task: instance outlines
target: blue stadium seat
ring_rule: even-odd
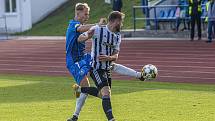
[[[158,19],[159,18],[163,18],[165,13],[162,9],[159,13]]]
[[[174,9],[170,9],[168,18],[173,19],[175,18],[175,10]]]
[[[169,22],[173,20],[176,20],[175,13],[175,9],[173,9],[169,8],[171,9],[161,10],[160,10],[159,14],[157,20],[158,18],[158,22]]]
[[[169,8],[168,10],[164,11],[164,16],[163,17],[164,19],[168,18],[170,10]]]

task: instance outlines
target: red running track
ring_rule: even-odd
[[[136,70],[141,70],[142,66],[150,63],[156,65],[159,71],[159,75],[156,81],[171,82],[177,82],[200,83],[208,83],[215,84],[215,43],[208,44],[203,41],[196,41],[192,42],[183,40],[174,41],[166,40],[149,40],[139,41],[129,40],[123,41],[122,39],[121,49],[119,58],[120,59],[116,62],[132,68]],[[61,76],[69,76],[68,72],[65,65],[65,42],[64,38],[59,40],[16,40],[0,41],[0,74],[25,74],[38,75]],[[117,79],[128,80],[133,79],[130,77],[114,74],[113,75],[113,79]],[[88,42],[88,51],[91,45]]]

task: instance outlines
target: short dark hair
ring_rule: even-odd
[[[109,14],[108,19],[109,22],[116,20],[116,19],[123,20],[125,16],[126,15],[118,11],[113,11]]]

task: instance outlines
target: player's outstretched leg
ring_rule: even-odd
[[[144,75],[143,69],[142,68],[141,72],[135,71],[135,70],[122,65],[121,64],[113,63],[111,67],[111,69],[112,71],[122,75],[130,76],[138,79],[142,81],[144,81],[145,80],[143,75]]]

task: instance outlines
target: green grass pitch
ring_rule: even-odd
[[[151,82],[129,81],[119,81],[113,80],[112,95],[112,101],[113,113],[118,121],[215,121],[215,85],[186,84],[174,83]],[[74,83],[71,77],[58,77],[36,76],[4,75],[0,75],[0,121],[65,121],[73,112],[75,104],[75,98],[71,86]],[[79,121],[106,121],[102,108],[100,99],[90,96],[87,101],[81,113]]]

